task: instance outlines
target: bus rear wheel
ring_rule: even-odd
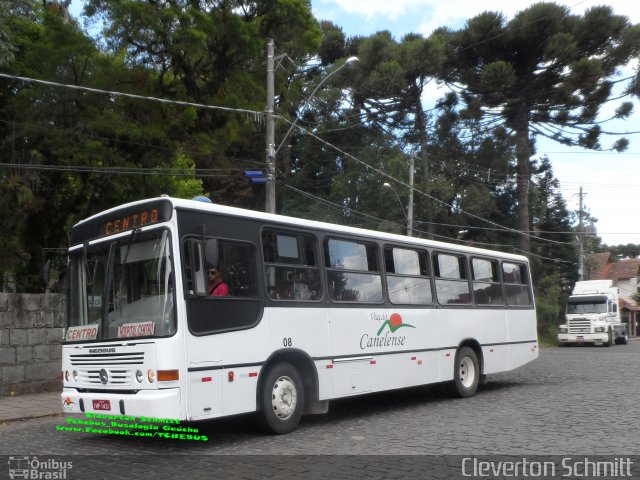
[[[472,348],[465,346],[457,351],[454,362],[454,378],[452,386],[452,393],[456,396],[464,398],[473,396],[477,390],[481,374],[477,355]]]
[[[294,430],[300,422],[304,404],[304,391],[300,374],[290,363],[278,363],[269,369],[262,384],[260,413],[262,425],[267,432],[278,434],[285,434]]]

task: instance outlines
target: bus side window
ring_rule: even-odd
[[[502,286],[499,279],[499,273],[498,262],[495,260],[482,259],[474,257],[471,261],[473,292],[476,305],[504,305]]]
[[[222,273],[222,280],[228,285],[230,297],[255,297],[257,293],[254,247],[251,245],[219,240],[218,243],[218,265]]]
[[[507,262],[502,262],[502,269],[505,294],[507,305],[512,306],[527,306],[531,305],[530,289],[528,283],[528,276],[526,266],[522,264]]]
[[[386,247],[384,251],[389,300],[396,304],[428,304],[432,303],[431,285],[428,270],[426,252],[396,247]]]
[[[317,259],[316,241],[314,236],[306,233],[283,231],[264,230],[262,234],[262,242],[267,292],[270,299],[275,300],[315,301],[322,299],[322,290]]]
[[[471,296],[469,287],[466,263],[466,258],[462,255],[457,255],[438,253],[434,255],[433,262],[436,286],[436,291],[438,302],[445,305],[467,305],[471,303]]]
[[[331,300],[338,302],[382,303],[384,299],[382,287],[381,270],[378,264],[377,246],[373,244],[339,239],[326,239],[324,243],[327,280],[329,296]]]

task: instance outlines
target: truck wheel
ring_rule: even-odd
[[[304,405],[304,387],[298,372],[290,363],[278,363],[269,369],[264,380],[260,394],[260,415],[263,428],[270,433],[283,434],[293,431],[299,425]]]
[[[464,398],[473,396],[476,393],[481,375],[478,358],[474,350],[466,346],[459,349],[456,354],[454,362],[454,379],[452,385],[452,393],[456,396]]]
[[[603,346],[608,347],[612,346],[613,344],[613,333],[612,329],[609,329],[608,332],[608,337],[607,341],[603,343]]]

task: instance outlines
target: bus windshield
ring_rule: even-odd
[[[113,242],[91,245],[71,253],[69,266],[70,278],[68,321],[69,331],[87,331],[92,333],[80,335],[67,335],[66,340],[98,340],[172,335],[176,330],[174,288],[174,277],[168,229],[140,233],[136,231]]]
[[[607,303],[605,298],[601,301],[571,301],[571,299],[567,305],[567,314],[582,314],[603,313],[607,313]]]

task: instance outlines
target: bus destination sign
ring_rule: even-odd
[[[71,234],[71,245],[88,241],[95,238],[104,237],[131,230],[138,228],[165,222],[171,219],[173,208],[172,203],[166,199],[160,199],[131,205],[104,213],[92,218],[73,227]]]
[[[98,325],[92,325],[74,326],[68,327],[65,338],[65,341],[95,340],[97,338],[98,330]]]
[[[159,219],[158,208],[152,208],[138,211],[130,214],[111,219],[103,223],[100,228],[101,235],[106,236],[152,224],[157,223]]]

